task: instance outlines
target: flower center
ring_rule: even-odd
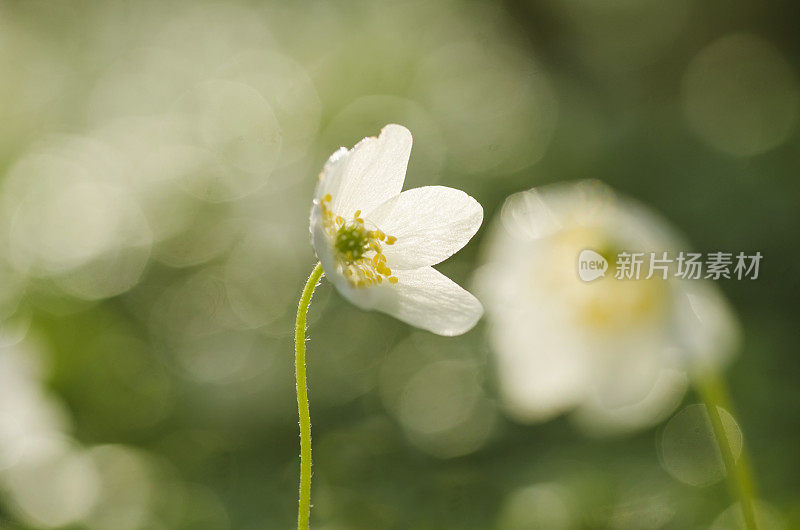
[[[388,236],[378,228],[371,229],[367,227],[360,210],[356,211],[351,220],[346,220],[340,216],[335,216],[329,207],[332,200],[331,194],[327,194],[320,202],[324,226],[333,245],[339,271],[343,274],[350,284],[356,287],[365,287],[383,283],[385,278],[390,284],[396,284],[398,280],[387,265],[386,258],[382,251],[382,244],[393,245],[396,241],[395,236]]]
[[[336,234],[334,245],[338,255],[348,262],[360,260],[369,249],[369,245],[370,239],[367,231],[364,226],[358,223],[348,225],[342,225]]]
[[[584,329],[612,334],[619,333],[632,327],[638,328],[662,321],[667,301],[667,283],[654,277],[646,281],[647,265],[643,263],[641,280],[616,280],[615,275],[617,255],[623,246],[616,243],[603,227],[579,227],[565,228],[551,236],[548,259],[534,272],[537,284],[542,282],[554,296],[564,299],[575,322]],[[575,258],[585,248],[596,249],[610,264],[605,278],[589,283],[581,282],[575,275]]]

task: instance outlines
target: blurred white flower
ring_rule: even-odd
[[[673,253],[680,247],[680,240],[662,219],[635,202],[618,196],[600,182],[588,181],[575,184],[556,184],[509,196],[489,238],[486,264],[477,273],[477,289],[485,303],[490,322],[490,337],[496,356],[501,391],[508,413],[522,421],[542,421],[571,409],[577,409],[574,419],[592,433],[620,432],[657,423],[678,406],[688,383],[686,372],[720,364],[734,349],[737,338],[736,323],[722,297],[712,286],[698,280],[679,280],[670,272],[664,280],[659,273],[647,281],[648,262],[643,263],[641,279],[614,279],[618,252]],[[591,282],[582,282],[577,273],[578,255],[588,248],[606,258],[610,266],[604,277]]]
[[[383,128],[379,136],[362,139],[352,150],[341,148],[330,157],[321,173],[311,213],[311,230],[313,246],[327,276],[345,298],[361,308],[382,311],[410,324],[441,335],[458,335],[471,329],[483,313],[483,308],[475,297],[432,267],[452,255],[468,242],[482,224],[483,210],[477,201],[460,190],[439,186],[427,186],[401,192],[412,145],[411,133],[404,127],[392,124]]]

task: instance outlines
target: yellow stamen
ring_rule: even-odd
[[[386,276],[391,275],[391,269],[387,267],[383,262],[376,264],[375,268],[379,274]]]

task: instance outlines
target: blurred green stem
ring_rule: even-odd
[[[296,317],[295,342],[296,387],[299,417],[301,450],[298,519],[298,530],[309,530],[311,477],[311,428],[306,375],[305,352],[305,336],[307,312],[315,289],[323,273],[321,263],[317,263],[308,279],[301,296]]]
[[[697,379],[696,387],[707,408],[714,434],[718,444],[727,473],[729,488],[734,499],[738,499],[742,512],[744,523],[747,530],[757,530],[756,518],[754,504],[754,488],[744,443],[741,454],[737,460],[734,454],[731,442],[727,435],[719,409],[725,409],[732,413],[729,396],[724,380],[714,371],[709,370]]]

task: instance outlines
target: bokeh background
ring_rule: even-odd
[[[7,1],[0,10],[0,529],[290,529],[295,519],[298,455],[292,340],[295,301],[315,261],[308,237],[308,212],[317,174],[329,153],[395,122],[408,126],[415,138],[406,187],[437,183],[463,189],[483,203],[488,223],[509,194],[550,182],[597,177],[669,218],[700,251],[760,252],[765,256],[758,281],[719,281],[742,322],[744,345],[727,372],[760,493],[779,528],[800,528],[800,362],[797,355],[800,241],[798,118],[800,99],[800,3],[784,1],[615,0],[401,1]],[[312,519],[320,530],[364,529],[731,528],[723,512],[731,505],[702,428],[679,421],[609,437],[591,436],[565,417],[532,426],[511,421],[500,407],[485,323],[459,339],[440,338],[350,306],[323,282],[310,313],[309,373],[315,457]],[[438,268],[468,287],[480,261],[483,231],[461,252]],[[674,466],[702,473],[689,481]],[[679,410],[698,401],[689,391]]]

